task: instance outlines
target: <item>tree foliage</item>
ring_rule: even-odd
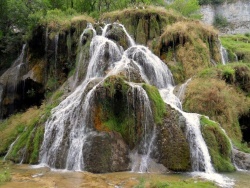
[[[171,8],[179,12],[184,16],[194,18],[201,18],[201,17],[198,13],[199,8],[200,10],[199,1],[197,0],[174,0],[172,3],[167,6],[167,8]]]
[[[21,45],[27,37],[25,37],[42,19],[47,19],[51,14],[54,10],[61,13],[65,15],[71,14],[87,14],[93,17],[97,18],[101,14],[105,12],[125,8],[129,6],[137,6],[140,4],[155,4],[162,5],[164,4],[164,0],[101,0],[0,0],[0,55],[1,63],[7,59],[2,56],[10,57],[8,54],[17,54],[21,46]]]

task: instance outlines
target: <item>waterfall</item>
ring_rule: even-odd
[[[13,62],[11,66],[8,70],[4,72],[0,78],[0,83],[1,83],[6,86],[4,93],[6,93],[14,96],[16,92],[18,82],[19,82],[21,77],[23,76],[25,71],[26,71],[25,52],[26,52],[26,44],[23,44],[21,53],[20,54],[17,59]]]
[[[228,54],[226,49],[222,46],[221,42],[219,42],[220,46],[220,52],[222,64],[225,65],[227,62],[228,64]]]
[[[136,44],[121,24],[115,24],[123,29],[127,36],[130,46],[129,48],[125,50],[115,42],[105,37],[112,24],[108,24],[104,27],[102,35],[96,35],[94,28],[90,25],[84,30],[80,37],[76,71],[74,79],[75,83],[79,83],[74,92],[70,95],[55,108],[52,110],[52,114],[45,124],[45,132],[40,154],[40,162],[48,165],[53,168],[64,168],[70,170],[84,170],[84,148],[92,146],[86,141],[89,136],[99,134],[94,131],[91,119],[93,102],[96,88],[103,83],[106,78],[111,75],[116,75],[125,74],[129,80],[128,85],[131,87],[134,107],[136,102],[142,112],[141,124],[143,125],[143,135],[138,145],[131,153],[132,171],[143,172],[147,172],[149,167],[150,155],[154,151],[155,127],[152,111],[149,99],[146,92],[140,84],[131,83],[133,79],[132,75],[133,71],[139,74],[138,77],[147,83],[156,86],[159,90],[162,97],[165,102],[181,113],[186,120],[186,136],[189,143],[191,154],[192,170],[199,173],[204,172],[205,176],[212,180],[223,179],[220,175],[216,174],[214,169],[211,163],[211,159],[205,142],[202,136],[200,128],[200,114],[188,113],[182,111],[181,102],[173,93],[174,87],[174,82],[171,71],[168,69],[167,65],[163,62],[146,47]],[[90,29],[93,34],[89,47],[89,57],[86,59],[83,51]],[[185,91],[185,86],[181,89]],[[87,69],[82,70],[83,66]],[[89,88],[90,83],[93,87]]]
[[[132,83],[129,83],[132,88],[133,104],[133,108],[135,108],[135,100],[139,100],[139,108],[143,113],[142,123],[144,128],[143,137],[140,144],[138,149],[137,147],[135,152],[134,150],[132,154],[131,152],[132,157],[139,158],[139,160],[132,160],[132,162],[131,167],[133,172],[147,172],[149,167],[150,154],[154,148],[153,149],[153,144],[155,137],[155,126],[153,120],[153,115],[150,104],[150,101],[145,90],[140,86]]]
[[[185,93],[186,88],[188,84],[192,79],[193,78],[189,78],[186,82],[179,87],[178,92],[176,95],[179,99],[182,104],[183,100]]]

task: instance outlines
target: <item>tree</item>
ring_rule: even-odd
[[[174,0],[171,4],[167,6],[167,8],[171,8],[174,9],[182,14],[183,16],[195,18],[201,18],[201,17],[198,13],[199,8],[200,10],[199,1],[197,0]]]

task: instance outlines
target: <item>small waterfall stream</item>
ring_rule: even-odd
[[[186,136],[189,143],[191,152],[192,168],[198,175],[214,181],[221,185],[228,185],[225,178],[215,173],[207,147],[200,130],[200,115],[183,112],[181,108],[181,101],[173,94],[174,86],[174,81],[171,73],[166,64],[163,62],[146,47],[140,45],[136,45],[132,38],[128,34],[124,26],[118,24],[126,34],[130,47],[125,51],[113,41],[105,37],[111,24],[108,24],[104,27],[102,35],[96,35],[94,28],[90,25],[86,28],[80,37],[79,46],[79,52],[75,77],[75,83],[79,83],[74,92],[70,95],[55,108],[53,109],[51,118],[46,122],[44,138],[40,154],[40,162],[54,168],[64,168],[70,170],[84,170],[83,147],[91,147],[86,142],[87,137],[93,134],[98,134],[92,129],[91,114],[91,108],[96,87],[102,83],[109,75],[116,74],[125,69],[127,70],[130,80],[130,68],[132,65],[137,68],[142,79],[147,83],[156,86],[159,90],[162,97],[165,102],[181,113],[186,120]],[[155,131],[155,126],[153,122],[153,117],[149,99],[146,92],[140,85],[129,82],[129,84],[132,88],[133,92],[139,96],[139,103],[143,112],[143,116],[142,120],[144,127],[144,137],[137,148],[133,151],[137,156],[140,152],[140,160],[132,161],[132,171],[147,172],[151,153],[154,147]],[[93,36],[90,45],[89,55],[90,57],[87,64],[86,74],[84,78],[79,79],[80,69],[86,61],[83,61],[84,55],[82,51],[83,46],[82,42],[85,36],[91,29]],[[97,78],[99,79],[93,88],[89,90],[88,85]],[[66,159],[61,158],[67,155]]]
[[[14,143],[13,141],[9,148],[5,156],[4,155],[4,159],[5,161],[11,151],[13,147],[19,138],[19,136],[15,139]]]
[[[221,61],[224,66],[226,63],[228,63],[228,54],[226,49],[222,46],[221,41],[220,44],[220,49]]]

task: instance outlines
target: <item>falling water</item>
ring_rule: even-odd
[[[22,47],[22,49],[21,53],[18,58],[14,61],[10,68],[5,72],[3,74],[0,78],[0,83],[2,83],[8,86],[6,92],[14,95],[15,93],[18,82],[19,82],[22,75],[25,71],[26,70],[25,53],[26,49],[26,45],[25,43]]]
[[[121,28],[122,26],[122,28],[126,35],[129,42],[130,46],[135,46],[135,42],[132,38],[128,33],[126,29],[122,24],[118,24]]]
[[[20,66],[25,63],[24,60],[26,45],[27,44],[23,44],[21,54],[19,56],[14,62],[11,67],[15,67]]]
[[[17,141],[19,139],[19,135],[15,140],[14,143],[13,141],[9,148],[7,153],[6,154],[4,158],[5,161],[11,151],[14,145]]]
[[[221,41],[220,43],[220,52],[222,64],[225,65],[227,62],[228,64],[228,54],[226,49],[222,46]]]
[[[179,87],[178,92],[176,95],[179,99],[182,104],[183,100],[185,93],[186,88],[188,84],[192,79],[193,78],[189,78],[186,82]]]
[[[108,29],[111,25],[112,24],[106,24],[104,28],[103,27],[102,36],[105,37]]]
[[[46,122],[45,129],[44,140],[41,148],[40,157],[40,161],[54,168],[65,168],[71,170],[83,170],[84,166],[83,155],[82,151],[84,146],[86,147],[85,142],[87,138],[90,134],[94,134],[91,125],[91,113],[85,113],[91,111],[92,102],[94,91],[98,84],[89,91],[86,89],[89,83],[98,77],[102,77],[104,79],[107,70],[111,69],[115,66],[115,62],[121,60],[121,54],[120,50],[114,42],[102,36],[93,36],[90,46],[90,59],[88,64],[86,76],[80,85],[75,90],[72,94],[59,104],[59,106],[53,109],[51,118]],[[87,31],[86,29],[80,37],[80,42]],[[64,162],[60,157],[67,155],[67,157]],[[82,55],[80,51],[80,61]],[[65,142],[67,142],[67,146],[64,146]],[[79,64],[84,62],[78,61]],[[107,61],[103,61],[105,57]]]
[[[146,92],[141,86],[133,84],[134,83],[129,83],[129,84],[132,88],[133,108],[137,108],[135,107],[135,103],[137,100],[137,104],[139,100],[139,108],[142,112],[143,117],[141,121],[143,125],[143,137],[139,145],[139,148],[135,148],[137,149],[131,153],[132,157],[136,158],[136,160],[132,160],[131,168],[133,172],[147,172],[149,167],[149,164],[150,156],[153,150],[154,149],[153,144],[155,137],[155,125],[153,121],[153,116],[151,108],[149,99]]]
[[[91,108],[96,87],[101,84],[107,76],[121,72],[127,72],[130,81],[130,72],[133,69],[139,72],[140,77],[147,83],[155,86],[160,89],[161,95],[165,102],[180,112],[186,118],[186,135],[190,145],[192,164],[193,170],[198,172],[205,171],[206,176],[213,180],[217,180],[220,176],[215,174],[207,147],[200,130],[200,114],[194,114],[186,113],[181,110],[181,102],[173,93],[174,87],[174,83],[172,75],[166,64],[164,63],[146,47],[135,44],[131,37],[128,37],[131,46],[125,51],[119,47],[111,40],[105,37],[110,25],[108,23],[105,27],[101,36],[95,34],[94,29],[90,26],[84,31],[80,37],[79,48],[82,48],[82,40],[90,28],[94,34],[90,44],[89,56],[89,60],[84,59],[82,49],[80,49],[77,64],[77,71],[80,71],[82,64],[87,65],[86,70],[86,74],[79,85],[72,94],[59,104],[59,106],[52,110],[51,118],[46,122],[44,138],[40,154],[40,161],[54,168],[65,168],[71,170],[84,170],[83,147],[90,147],[86,142],[87,137],[97,133],[92,129],[91,114]],[[132,160],[132,169],[141,172],[145,172],[148,170],[150,155],[154,149],[155,129],[152,112],[149,99],[146,92],[140,85],[129,82],[134,94],[138,96],[133,98],[140,102],[140,108],[143,112],[142,123],[144,127],[143,139],[133,153],[140,155],[140,160]],[[100,79],[91,90],[87,89],[89,84],[98,78]],[[79,82],[79,72],[76,72],[75,77]],[[118,24],[123,28],[125,33],[128,35],[123,25]],[[66,159],[61,158],[67,155]]]

